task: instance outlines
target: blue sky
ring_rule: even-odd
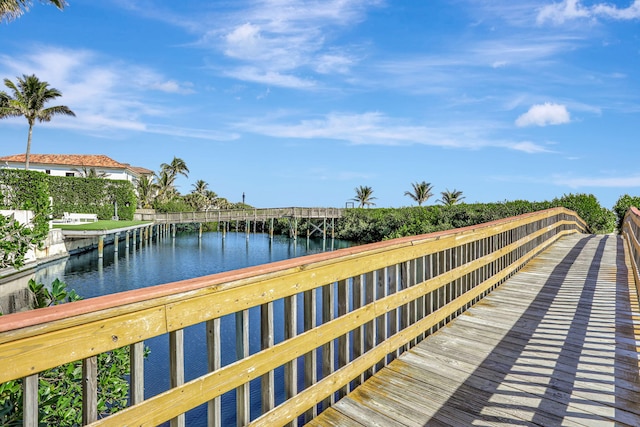
[[[57,117],[34,128],[32,153],[106,154],[118,161],[156,170],[175,156],[185,159],[191,174],[178,182],[181,193],[189,193],[195,180],[202,179],[221,196],[237,203],[245,192],[247,203],[260,207],[299,206],[344,206],[359,185],[372,186],[378,207],[409,206],[413,202],[404,195],[413,182],[426,181],[434,185],[433,205],[443,190],[462,190],[467,202],[492,202],[521,199],[541,201],[571,193],[592,193],[608,208],[623,194],[640,195],[640,144],[640,0],[596,1],[431,0],[427,1],[356,0],[112,1],[70,0],[64,11],[36,2],[30,11],[13,22],[0,24],[0,78],[9,78],[34,73],[64,94],[55,102],[72,108],[78,117]],[[0,120],[0,155],[24,153],[28,126],[23,118]]]

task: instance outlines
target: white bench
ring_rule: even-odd
[[[97,214],[85,213],[69,213],[65,212],[63,215],[63,222],[67,223],[88,222],[96,222],[98,219]]]

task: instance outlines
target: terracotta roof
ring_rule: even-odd
[[[96,167],[125,169],[130,166],[118,162],[105,155],[77,155],[73,154],[69,155],[65,154],[30,154],[30,163],[35,164],[63,165],[74,166]],[[0,161],[15,162],[25,163],[25,153],[15,155],[0,157]]]
[[[153,175],[154,173],[155,172],[151,170],[143,167],[131,166],[129,166],[130,169],[137,173],[141,175]]]

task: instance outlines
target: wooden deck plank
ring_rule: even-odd
[[[630,298],[632,276],[628,274],[623,245],[619,236],[572,236],[561,239],[474,307],[403,355],[313,421],[313,426],[332,425],[334,419],[357,421],[364,425],[396,426],[521,425],[554,425],[587,426],[640,425],[640,383],[638,350],[640,346],[640,313],[635,296]]]

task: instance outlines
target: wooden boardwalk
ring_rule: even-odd
[[[639,378],[640,316],[631,270],[625,259],[624,244],[620,236],[591,236],[578,235],[564,238],[537,257],[522,270],[473,308],[393,362],[309,424],[313,426],[507,426],[556,426],[640,426],[640,382]]]

